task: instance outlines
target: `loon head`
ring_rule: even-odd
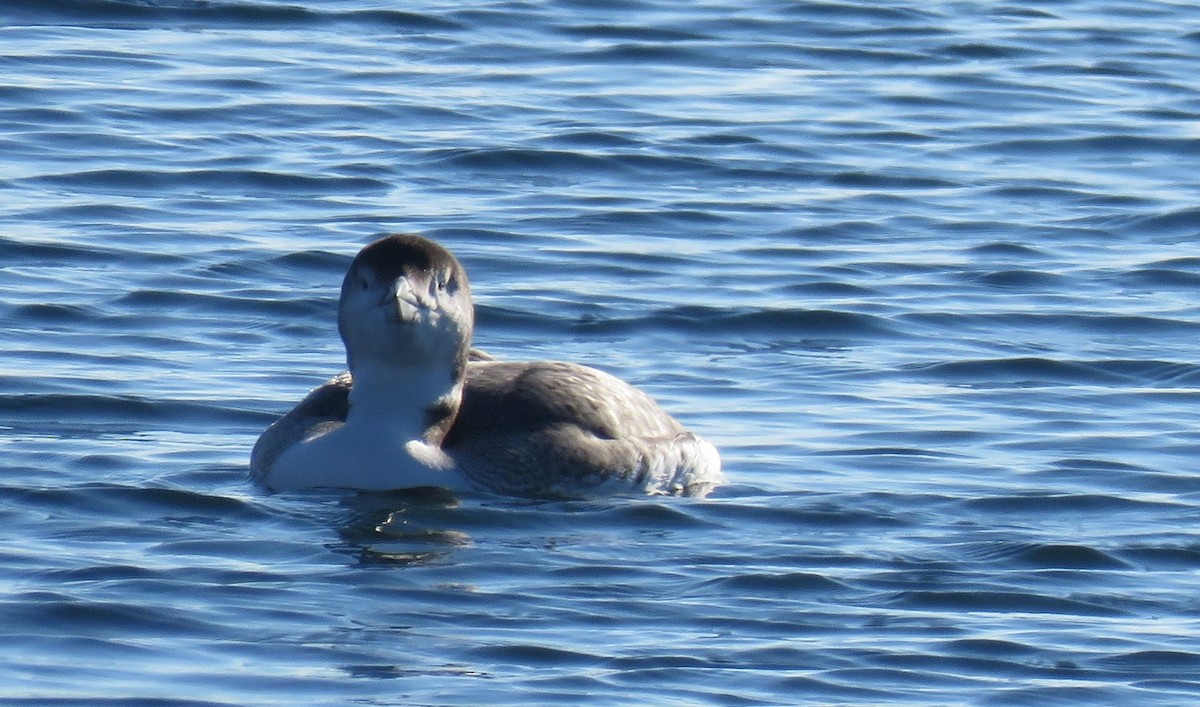
[[[363,248],[353,260],[342,283],[338,312],[338,328],[346,348],[350,371],[367,367],[377,370],[449,373],[455,381],[461,380],[470,348],[474,317],[470,288],[464,268],[449,250],[432,241],[412,234],[392,234],[379,239]]]

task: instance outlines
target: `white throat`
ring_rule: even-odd
[[[453,397],[457,400],[461,392],[461,383],[455,379],[451,366],[438,366],[384,365],[370,360],[358,362],[352,371],[353,383],[349,396],[350,406],[346,425],[363,425],[387,428],[407,440],[422,439],[428,423],[427,410],[442,400]]]
[[[349,411],[344,426],[306,440],[292,447],[279,458],[268,475],[267,485],[276,490],[319,487],[353,488],[363,490],[385,490],[404,487],[435,486],[461,490],[468,486],[465,478],[457,472],[451,459],[435,444],[430,444],[424,439],[429,422],[427,410],[441,401],[452,399],[456,404],[461,394],[461,383],[454,378],[452,366],[386,366],[367,361],[357,361],[354,369]]]

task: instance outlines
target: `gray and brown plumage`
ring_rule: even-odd
[[[473,312],[466,272],[450,252],[433,242],[414,235],[389,235],[364,248],[354,260],[343,283],[338,326],[346,345],[350,370],[321,385],[262,434],[251,456],[253,478],[274,489],[320,486],[374,490],[432,485],[524,496],[579,496],[626,492],[702,495],[722,482],[719,457],[712,445],[690,432],[641,391],[611,375],[587,366],[557,361],[502,362],[471,349]],[[359,290],[372,294],[358,299]]]

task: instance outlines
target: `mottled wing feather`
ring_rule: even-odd
[[[592,368],[559,362],[505,363],[491,362],[469,364],[461,409],[444,446],[474,482],[493,491],[521,495],[576,495],[580,492],[622,489],[669,493],[698,494],[719,482],[719,462],[711,445],[689,433],[646,394],[612,376]],[[708,471],[697,476],[691,472],[699,458]]]
[[[585,366],[562,362],[510,362],[482,361],[468,364],[462,405],[448,444],[463,436],[491,429],[540,429],[559,422],[574,425],[603,438],[672,436],[683,431],[682,426],[665,412],[648,395],[611,375]]]

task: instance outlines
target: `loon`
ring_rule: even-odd
[[[353,260],[342,283],[338,309],[338,329],[346,348],[348,369],[317,388],[264,431],[251,451],[251,477],[272,492],[324,487],[374,492],[427,486],[526,497],[583,497],[620,493],[703,496],[724,481],[719,454],[713,445],[687,430],[648,395],[612,375],[587,366],[557,361],[504,362],[471,348],[475,311],[465,269],[450,251],[430,240],[413,234],[391,234],[364,247]]]

